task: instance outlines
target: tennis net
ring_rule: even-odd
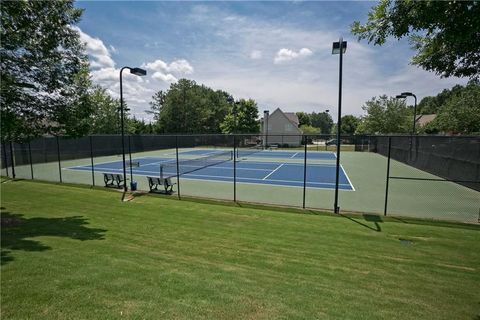
[[[189,173],[211,166],[232,160],[233,156],[232,151],[226,151],[222,152],[218,152],[211,155],[206,156],[197,158],[178,160],[178,174],[181,175]],[[177,175],[177,164],[174,160],[172,162],[161,164],[160,169],[160,178],[167,178],[172,177]]]
[[[252,146],[254,147],[244,148],[238,148],[237,151],[237,156],[236,154],[237,159],[240,158],[244,157],[248,157],[263,150],[262,146]]]

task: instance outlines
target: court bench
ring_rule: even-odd
[[[172,183],[172,182],[170,178],[165,178],[153,177],[147,176],[150,192],[158,192],[167,194],[171,194],[173,191],[173,186],[177,183]],[[163,186],[164,191],[158,189],[162,186]]]
[[[123,175],[119,174],[105,173],[103,173],[105,185],[105,187],[123,188],[121,187],[123,187],[125,182],[124,183]]]

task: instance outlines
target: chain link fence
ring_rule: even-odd
[[[9,177],[101,186],[106,184],[106,174],[116,175],[128,187],[151,192],[151,178],[169,178],[173,186],[171,196],[183,196],[316,209],[333,210],[336,191],[340,210],[344,212],[365,212],[396,216],[404,216],[475,223],[480,222],[480,136],[341,136],[340,167],[336,166],[338,141],[332,135],[268,135],[254,134],[222,135],[208,134],[203,135],[137,135],[125,136],[122,149],[122,138],[118,135],[96,135],[72,139],[64,137],[42,137],[23,143],[5,142],[1,143],[1,175]],[[123,149],[125,153],[125,178],[124,173]],[[168,168],[162,176],[162,168]]]

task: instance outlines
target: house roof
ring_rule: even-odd
[[[291,112],[286,112],[284,113],[287,118],[298,127],[299,123],[299,121],[298,117],[295,113]]]
[[[286,112],[288,113],[283,112],[280,108],[276,108],[270,115],[269,113],[269,118],[274,114],[278,112],[278,113],[282,114],[285,119],[293,125],[300,134],[302,132],[298,126],[299,125],[299,121],[297,116],[295,113],[291,112]],[[261,125],[263,125],[264,118],[261,118]]]
[[[416,121],[420,126],[424,126],[435,119],[436,118],[436,114],[428,114],[426,115],[417,115],[416,117]]]

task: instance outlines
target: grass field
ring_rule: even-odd
[[[442,319],[480,319],[480,229],[478,225],[464,225],[378,217],[369,215],[348,217],[319,214],[303,214],[287,211],[183,201],[161,197],[141,196],[129,202],[120,202],[121,194],[117,192],[25,181],[7,181],[1,184],[2,229],[1,250],[1,319]]]

